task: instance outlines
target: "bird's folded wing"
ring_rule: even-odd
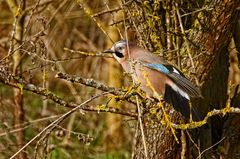
[[[200,97],[202,96],[199,89],[192,84],[180,71],[171,65],[157,64],[143,64],[144,66],[155,70],[165,74],[166,75],[181,89],[189,95],[189,96],[194,97]]]

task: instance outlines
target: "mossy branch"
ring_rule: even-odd
[[[12,87],[19,88],[23,90],[31,92],[45,97],[60,105],[71,108],[74,108],[78,106],[80,104],[72,102],[68,102],[59,97],[55,94],[53,93],[49,90],[45,88],[36,86],[36,85],[29,83],[22,78],[17,76],[15,76],[7,71],[7,69],[1,66],[0,67],[0,82]],[[99,109],[95,106],[83,105],[85,106],[81,107],[81,110],[87,111],[102,112],[107,112],[112,113],[119,114],[131,117],[137,117],[137,114],[129,111],[123,111],[123,110],[111,107],[107,107],[107,109]],[[104,92],[111,92],[112,90],[107,91],[107,90]]]
[[[55,77],[58,78],[62,79],[75,83],[79,83],[84,85],[87,86],[95,88],[105,92],[110,92],[110,93],[115,95],[119,97],[116,97],[122,100],[126,100],[132,103],[137,103],[131,98],[133,95],[137,95],[141,98],[139,99],[143,99],[142,95],[138,93],[139,92],[133,90],[129,92],[128,90],[124,90],[119,88],[111,87],[105,85],[101,83],[96,81],[93,79],[87,79],[80,76],[73,75],[69,75],[65,73],[60,72],[58,73],[57,73]]]
[[[194,129],[202,126],[205,125],[210,117],[220,115],[225,116],[227,114],[231,113],[235,113],[239,114],[240,112],[240,108],[232,107],[225,107],[227,108],[219,109],[215,109],[207,113],[206,117],[201,121],[196,122],[192,122],[184,124],[173,124],[172,122],[172,125],[174,128],[183,130],[190,129]]]
[[[77,107],[80,104],[72,102],[68,102],[59,97],[55,94],[45,88],[39,87],[33,84],[29,83],[22,78],[15,76],[8,72],[6,68],[0,66],[0,82],[10,86],[13,87],[20,88],[26,91],[28,91],[45,97],[60,105],[71,108]],[[126,95],[126,91],[124,90],[112,87],[109,87],[96,81],[92,79],[85,79],[81,77],[77,76],[72,76],[62,73],[58,73],[56,76],[59,78],[67,80],[72,82],[84,84],[84,85],[96,88],[105,92],[107,92],[111,93],[115,95],[121,95],[119,96],[125,95],[129,97],[136,95],[136,92],[130,93]],[[240,108],[232,107],[227,107],[225,108],[216,110],[216,109],[210,111],[202,121],[186,123],[187,124],[180,124],[170,123],[173,128],[178,129],[184,130],[189,129],[194,129],[202,126],[207,123],[208,119],[213,116],[219,115],[223,115],[223,116],[229,113],[235,113],[239,114],[240,112]],[[127,116],[137,118],[137,114],[134,112],[126,111],[116,108],[111,107],[107,107],[107,109],[100,109],[95,106],[92,106],[86,105],[81,107],[81,110],[87,111],[102,112],[106,112],[124,115]],[[160,123],[169,125],[169,123]],[[127,98],[124,100],[128,100],[131,98]]]
[[[101,90],[105,92],[108,92],[106,91],[113,93],[111,94],[120,95],[124,95],[125,92],[120,89],[112,87],[107,86],[101,83],[96,81],[93,79],[87,79],[80,76],[73,75],[69,75],[65,73],[60,72],[58,73],[57,73],[55,77],[58,78],[66,80],[74,83],[78,83],[91,87]]]
[[[125,94],[125,100],[129,100],[131,96],[138,94],[136,93],[138,92],[127,93],[124,90],[112,87],[107,86],[92,79],[86,79],[79,76],[68,75],[68,74],[63,73],[59,73],[55,76],[58,78],[64,79],[68,81],[76,83],[80,83],[84,85],[92,87],[103,91],[109,91],[113,94],[119,96],[124,96]],[[192,129],[200,127],[206,124],[209,118],[216,115],[224,115],[227,113],[240,113],[240,109],[239,108],[227,107],[225,108],[208,112],[207,116],[201,121],[195,122],[192,121],[192,122],[184,124],[176,124],[169,121],[170,123],[171,126],[176,129],[186,130],[187,129]],[[153,104],[152,100],[151,102],[147,104]],[[166,123],[168,125],[170,124],[168,123]],[[165,124],[165,123],[161,123],[164,124]]]

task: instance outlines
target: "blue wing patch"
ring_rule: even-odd
[[[169,74],[170,72],[170,70],[168,68],[161,64],[145,64],[145,66],[156,70],[166,74]]]

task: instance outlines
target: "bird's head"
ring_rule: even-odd
[[[119,62],[120,62],[128,58],[128,44],[127,40],[123,40],[119,41],[113,44],[113,46],[111,48],[104,51],[102,52],[106,53],[110,53],[113,54],[114,58]]]

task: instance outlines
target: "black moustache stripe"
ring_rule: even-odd
[[[117,51],[116,50],[115,54],[117,57],[122,58],[124,57],[123,54]]]

